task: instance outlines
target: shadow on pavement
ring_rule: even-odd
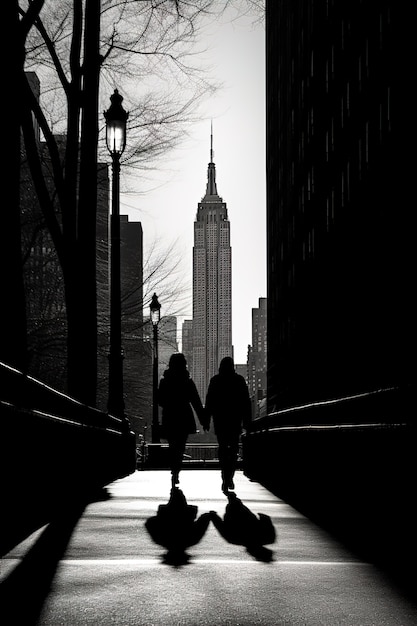
[[[211,518],[214,525],[225,540],[230,543],[244,546],[249,554],[259,561],[268,562],[273,561],[273,551],[264,545],[274,543],[276,539],[276,532],[270,517],[264,514],[255,515],[249,508],[245,506],[235,493],[229,491],[228,496],[229,501],[224,516],[222,520],[217,513],[211,512]]]
[[[159,505],[157,515],[148,519],[144,524],[153,541],[167,549],[167,553],[163,557],[164,563],[177,567],[188,563],[191,556],[187,554],[186,549],[198,543],[204,535],[210,522],[210,514],[206,513],[197,518],[198,506],[188,505],[183,493],[178,487],[171,490],[170,498],[167,504]]]
[[[60,560],[63,556],[75,528],[87,505],[92,502],[100,500],[108,499],[108,491],[100,490],[87,498],[75,499],[71,498],[65,506],[61,505],[41,535],[20,562],[0,585],[0,604],[2,608],[2,625],[23,624],[27,626],[33,626],[37,624],[46,598],[48,594]]]
[[[77,487],[69,492],[59,493],[55,499],[51,498],[50,494],[39,493],[34,489],[29,493],[21,494],[18,490],[14,493],[1,500],[1,504],[6,508],[7,513],[2,521],[2,530],[0,538],[0,556],[3,557],[15,547],[33,533],[54,520],[61,510],[68,506],[69,499],[73,501],[82,501],[86,503],[109,499],[110,495],[107,489],[103,487],[90,487],[84,490]]]

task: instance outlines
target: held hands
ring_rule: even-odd
[[[204,412],[202,416],[201,417],[201,423],[203,427],[204,432],[208,432],[210,429],[210,416],[204,409]]]

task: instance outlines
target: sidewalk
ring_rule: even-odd
[[[359,626],[417,625],[417,608],[395,591],[373,565],[359,560],[291,507],[239,472],[235,481],[237,498],[232,500],[225,516],[228,499],[221,491],[219,471],[213,470],[183,470],[179,486],[187,501],[186,515],[177,531],[187,525],[186,538],[191,546],[172,545],[172,517],[169,509],[157,507],[168,503],[170,493],[170,474],[163,470],[138,472],[108,486],[103,499],[88,504],[84,510],[36,532],[2,559],[0,579],[14,609],[8,619],[2,616],[2,625],[37,623],[46,626],[172,626],[339,625]],[[39,622],[33,617],[41,610]]]

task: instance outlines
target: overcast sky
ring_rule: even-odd
[[[252,308],[257,307],[259,297],[266,297],[265,116],[264,30],[262,25],[253,25],[253,17],[230,22],[226,16],[216,28],[212,26],[206,35],[210,53],[209,57],[213,76],[223,84],[219,92],[205,101],[200,110],[202,119],[190,129],[190,138],[169,156],[155,176],[156,188],[145,195],[121,195],[121,212],[129,215],[130,221],[141,221],[144,234],[144,254],[156,239],[171,242],[176,239],[181,250],[183,268],[190,295],[186,315],[178,320],[179,329],[184,318],[192,318],[192,266],[193,226],[198,205],[205,193],[210,152],[210,126],[213,119],[214,157],[218,193],[227,205],[231,226],[232,264],[232,337],[236,363],[246,363],[247,347],[251,342],[251,322]]]

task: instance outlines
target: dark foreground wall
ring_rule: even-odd
[[[3,554],[26,535],[52,519],[65,506],[70,502],[94,497],[102,487],[112,481],[132,473],[136,467],[135,439],[126,422],[81,404],[66,396],[19,372],[0,364],[0,401],[1,443],[0,462],[2,481],[2,533],[1,546]]]
[[[416,483],[416,428],[412,423],[414,393],[412,389],[402,390],[397,389],[329,403],[311,405],[289,411],[279,412],[255,423],[243,439],[244,470],[247,476],[258,481],[305,514],[338,535],[373,560],[392,566],[398,575],[405,572],[405,564],[415,558],[417,551],[414,506]],[[383,419],[376,421],[378,415]]]
[[[413,201],[415,195],[414,168],[408,149],[414,113],[410,96],[414,39],[408,15],[400,3],[388,0],[380,2],[304,0],[266,0],[266,136],[268,323],[268,411],[383,387],[415,382],[416,327],[417,309],[412,286],[415,282],[415,235]]]

